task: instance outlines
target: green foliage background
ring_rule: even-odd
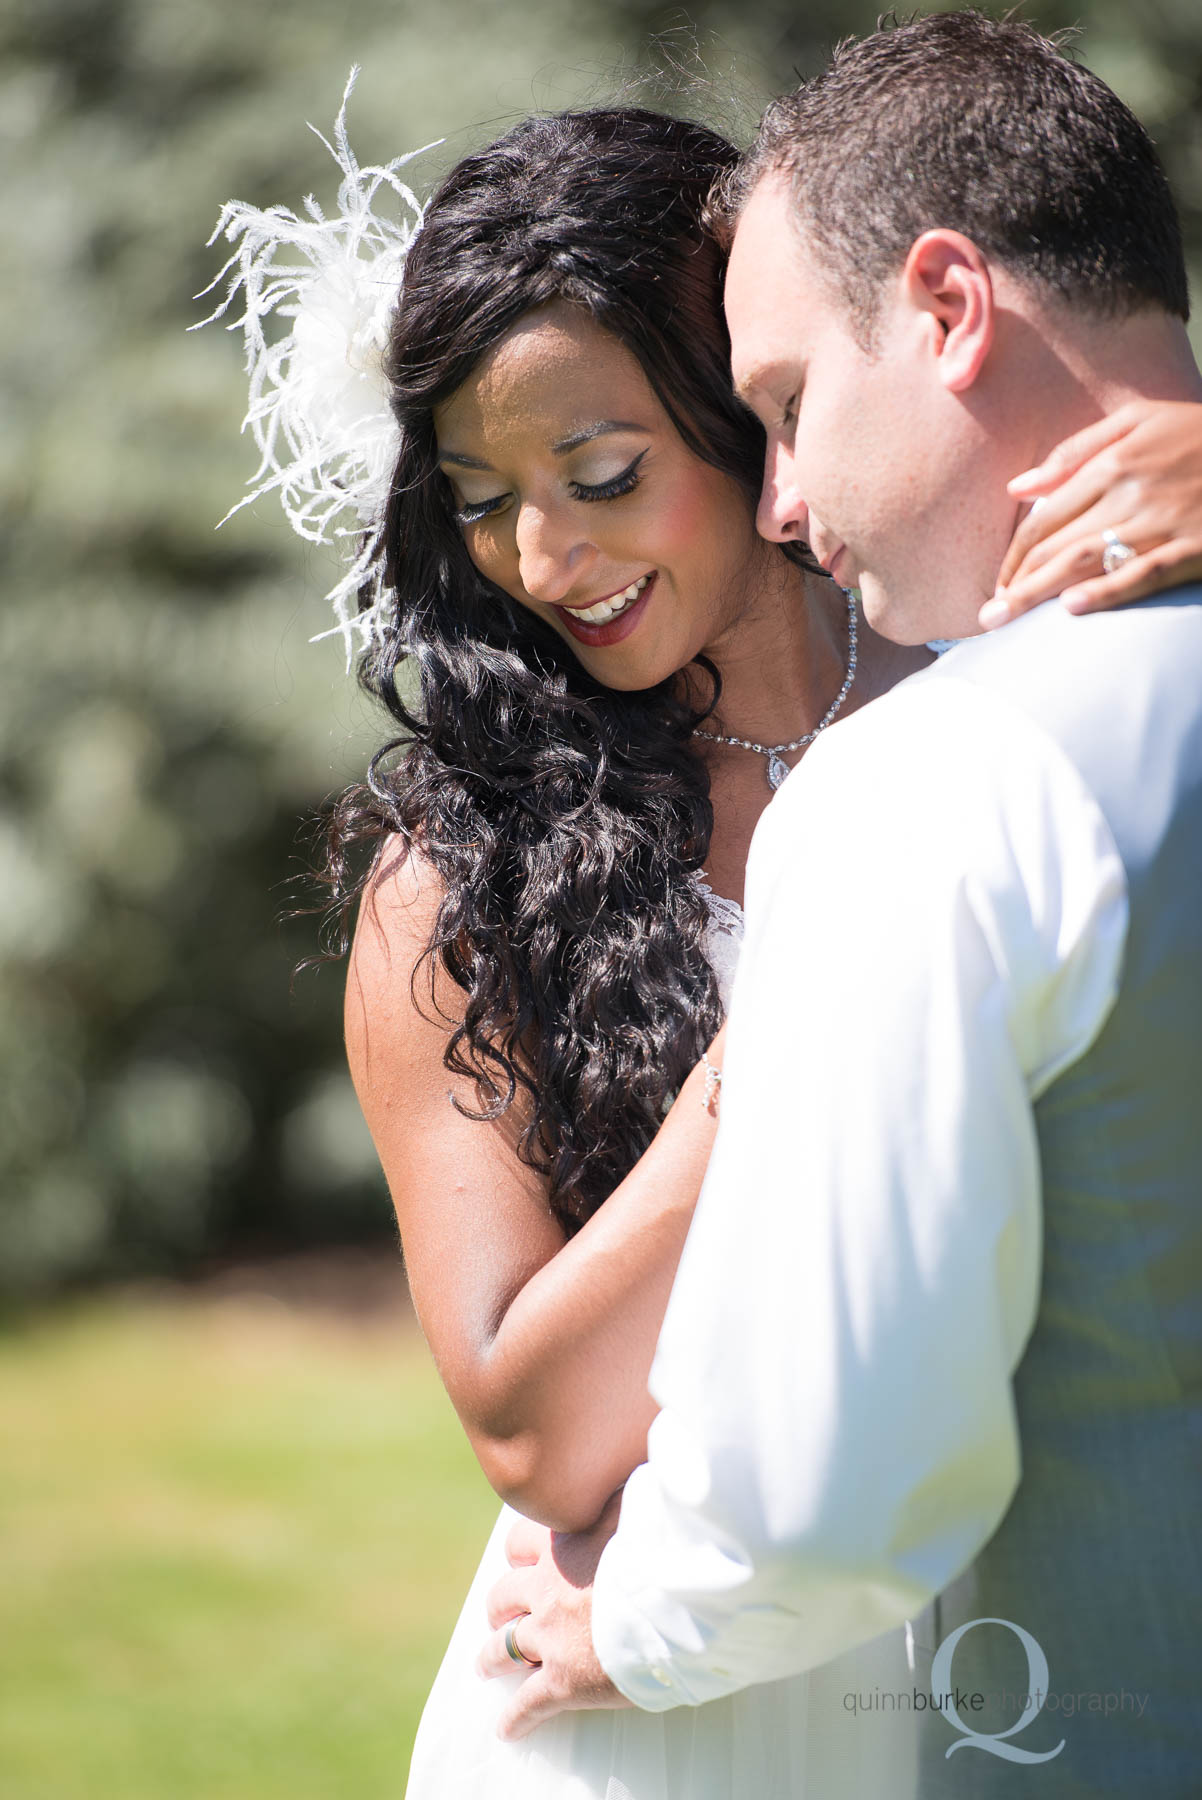
[[[341,1063],[339,970],[289,983],[289,965],[314,944],[313,928],[278,925],[305,815],[360,771],[379,729],[343,671],[340,646],[306,642],[322,626],[334,564],[300,546],[265,502],[213,533],[254,463],[235,435],[245,398],[236,343],[216,330],[185,336],[220,259],[204,245],[224,199],[297,205],[309,190],[332,202],[334,169],[304,120],[329,129],[350,63],[365,65],[352,110],[352,140],[366,161],[445,136],[427,177],[523,112],[621,92],[695,112],[745,134],[766,94],[815,66],[838,35],[872,27],[877,9],[858,0],[696,0],[688,16],[630,0],[411,3],[407,0],[263,0],[4,0],[0,7],[0,384],[0,1292],[34,1297],[73,1281],[153,1268],[179,1271],[230,1250],[388,1235],[391,1212]],[[1162,146],[1186,219],[1195,269],[1202,260],[1202,13],[1195,0],[1036,1],[1026,12],[1045,28],[1083,21],[1082,55],[1136,107]]]

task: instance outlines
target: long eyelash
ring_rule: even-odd
[[[643,450],[626,469],[608,482],[591,486],[574,482],[569,485],[573,497],[588,502],[614,499],[633,491],[640,481],[639,466],[647,452]],[[502,495],[457,509],[454,515],[457,522],[466,526],[480,521],[495,511],[507,496]]]
[[[491,499],[456,509],[454,516],[457,522],[462,525],[469,525],[483,519],[498,507],[505,496],[498,496]]]
[[[625,470],[609,481],[595,486],[590,486],[574,482],[570,484],[570,490],[575,498],[585,501],[600,501],[613,499],[633,491],[640,481],[639,467],[647,453],[644,449]]]

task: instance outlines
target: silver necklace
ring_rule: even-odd
[[[806,748],[833,721],[845,702],[853,684],[857,666],[857,648],[858,630],[856,600],[851,590],[844,590],[848,608],[849,652],[845,679],[838,695],[820,722],[808,733],[790,742],[768,746],[738,737],[697,729],[694,736],[713,742],[751,750],[767,758],[767,779],[769,787],[774,791],[780,787],[790,772],[789,766],[782,760],[783,754]]]

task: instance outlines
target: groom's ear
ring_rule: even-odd
[[[941,228],[923,233],[911,246],[901,276],[901,293],[927,332],[930,352],[937,360],[937,378],[949,392],[962,392],[974,384],[992,344],[995,320],[995,301],[988,263],[976,245],[961,233]]]

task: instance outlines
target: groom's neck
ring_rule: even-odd
[[[1083,321],[1067,312],[1044,317],[1036,369],[1030,370],[1034,435],[1029,448],[1032,467],[1066,436],[1135,400],[1202,401],[1202,380],[1184,323],[1159,309],[1147,308],[1126,318]]]

